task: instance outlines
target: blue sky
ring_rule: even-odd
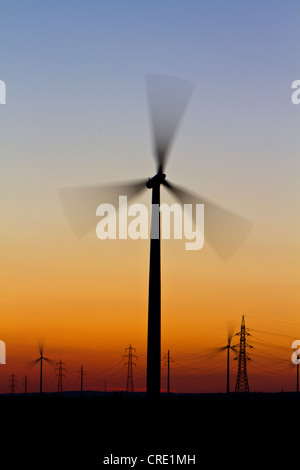
[[[203,194],[247,212],[253,218],[275,217],[279,205],[290,208],[298,197],[299,108],[291,104],[291,82],[300,77],[299,62],[300,37],[298,1],[184,1],[180,0],[128,1],[115,0],[111,1],[7,1],[1,1],[1,78],[7,84],[7,104],[1,107],[2,168],[4,197],[17,203],[19,187],[30,204],[37,194],[50,203],[55,187],[66,185],[114,181],[153,175],[154,163],[151,154],[150,129],[145,83],[145,73],[163,73],[187,78],[195,83],[195,90],[180,128],[167,169],[171,178]]]

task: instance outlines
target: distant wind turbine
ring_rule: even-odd
[[[204,204],[205,220],[205,237],[220,257],[225,261],[234,254],[244,241],[250,231],[251,223],[203,197],[195,195],[167,181],[164,171],[171,144],[174,139],[180,121],[193,90],[193,84],[185,80],[172,77],[156,75],[148,75],[147,80],[147,86],[152,127],[153,149],[156,161],[156,173],[152,178],[111,186],[98,185],[69,188],[60,188],[59,194],[64,212],[69,223],[74,232],[80,237],[95,229],[97,221],[96,214],[96,209],[100,203],[109,201],[117,207],[117,202],[119,195],[127,195],[128,200],[146,188],[152,189],[152,207],[149,280],[148,315],[147,380],[147,395],[154,398],[160,396],[161,364],[161,263],[160,240],[160,212],[154,209],[155,205],[160,208],[160,189],[161,185],[165,186],[170,192],[184,204]]]
[[[227,378],[226,389],[227,395],[230,391],[230,350],[231,350],[237,354],[237,352],[235,348],[235,346],[231,346],[232,336],[233,338],[235,328],[234,328],[233,324],[229,324],[231,325],[228,325],[227,344],[226,346],[218,348],[216,352],[221,352],[225,350],[227,350]]]
[[[45,357],[43,354],[44,348],[44,344],[40,342],[39,347],[40,357],[29,364],[32,367],[39,363],[40,363],[40,394],[42,394],[43,390],[43,361],[45,361],[49,363],[50,365],[54,366],[55,364],[55,362],[54,361],[50,359]]]

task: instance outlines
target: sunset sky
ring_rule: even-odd
[[[206,243],[201,251],[185,251],[183,241],[162,240],[162,356],[170,349],[172,358],[172,390],[180,392],[225,392],[226,368],[225,352],[217,354],[214,349],[227,344],[227,322],[234,322],[236,332],[244,314],[253,346],[248,371],[250,390],[270,391],[294,390],[296,382],[295,366],[291,363],[291,342],[300,338],[299,301],[299,234],[299,150],[300,107],[291,103],[292,82],[300,78],[300,3],[296,0],[237,1],[129,0],[2,1],[0,6],[1,26],[1,60],[0,79],[6,81],[7,103],[0,106],[1,171],[1,290],[0,339],[6,342],[8,364],[0,366],[0,393],[7,393],[9,374],[17,374],[19,392],[23,391],[23,378],[28,375],[29,391],[38,391],[38,368],[28,368],[28,363],[38,357],[38,341],[45,340],[45,355],[56,361],[63,360],[66,367],[65,390],[78,389],[80,364],[86,369],[85,388],[102,390],[106,378],[108,390],[126,387],[125,349],[131,343],[139,357],[134,373],[136,389],[145,389],[148,292],[149,240],[98,240],[95,231],[80,240],[74,236],[64,217],[57,191],[60,187],[114,182],[151,177],[155,172],[145,80],[146,73],[156,73],[182,77],[194,83],[195,87],[174,143],[166,170],[169,179],[232,210],[253,222],[251,234],[238,253],[228,263],[223,263]],[[52,367],[45,366],[45,391],[56,391],[58,381]],[[150,205],[150,191],[134,201]],[[235,382],[237,363],[232,361],[232,388]],[[162,367],[162,389],[166,388],[166,369]],[[161,197],[165,203],[172,200],[163,188]]]

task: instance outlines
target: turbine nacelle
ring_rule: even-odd
[[[149,178],[146,184],[146,187],[150,189],[156,186],[158,186],[164,183],[166,176],[167,175],[161,172],[158,172],[156,175],[151,178]]]

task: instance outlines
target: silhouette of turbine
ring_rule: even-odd
[[[40,394],[42,394],[43,388],[43,361],[45,361],[52,365],[53,367],[55,364],[56,363],[52,360],[48,358],[44,357],[43,352],[44,348],[44,344],[42,343],[40,343],[38,347],[39,347],[40,357],[29,364],[32,367],[39,363],[40,363]]]
[[[59,195],[65,215],[71,227],[76,234],[81,237],[97,226],[96,209],[101,202],[109,202],[118,208],[119,195],[125,195],[129,199],[141,192],[145,188],[152,189],[152,205],[150,251],[148,314],[147,384],[147,396],[152,397],[158,397],[160,393],[161,359],[161,264],[160,241],[160,213],[157,209],[160,205],[160,189],[161,185],[165,186],[170,192],[184,204],[204,204],[205,216],[205,237],[217,253],[223,260],[228,260],[241,245],[250,231],[251,223],[203,197],[195,195],[168,182],[164,171],[171,144],[174,139],[178,126],[193,89],[193,84],[185,80],[168,76],[148,75],[147,80],[147,86],[152,127],[153,149],[157,165],[157,171],[155,175],[147,180],[135,181],[131,183],[108,186],[98,185],[59,189]]]
[[[231,346],[231,341],[234,334],[234,332],[235,328],[234,328],[233,324],[228,325],[227,345],[223,347],[218,348],[216,352],[221,352],[225,350],[227,350],[227,378],[226,389],[227,395],[230,391],[230,350],[234,351],[237,355],[237,352],[235,348],[235,346]]]

